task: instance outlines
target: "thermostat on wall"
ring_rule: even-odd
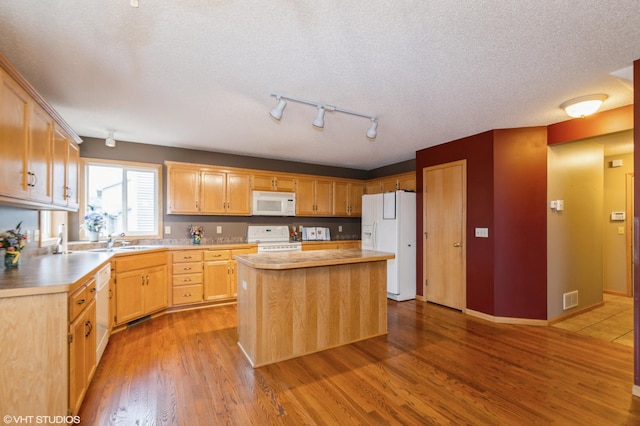
[[[624,221],[625,219],[625,212],[623,211],[620,211],[616,212],[611,212],[611,220],[614,221]]]

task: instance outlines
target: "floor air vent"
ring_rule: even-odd
[[[574,291],[572,292],[564,293],[563,296],[563,310],[571,309],[572,308],[578,306],[578,291]]]

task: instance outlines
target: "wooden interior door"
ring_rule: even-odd
[[[463,311],[466,307],[466,238],[465,234],[466,212],[466,159],[423,169],[424,194],[423,201],[423,273],[424,297],[428,301]]]

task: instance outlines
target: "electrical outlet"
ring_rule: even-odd
[[[165,226],[164,229],[164,233],[167,234],[171,234],[171,226]]]
[[[217,226],[216,228],[216,232],[217,234],[221,234],[222,232],[222,226]]]
[[[35,229],[37,230],[34,230],[34,241],[39,241],[40,239],[40,233],[39,229]]]
[[[342,226],[338,226],[338,232],[342,232]]]

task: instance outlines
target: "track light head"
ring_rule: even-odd
[[[109,131],[108,134],[108,136],[105,141],[105,145],[112,148],[116,146],[116,141],[114,138],[114,133],[113,131]]]
[[[319,128],[323,128],[324,126],[324,120],[325,108],[322,106],[318,106],[318,111],[317,115],[312,124],[316,127]]]
[[[277,120],[280,120],[282,117],[283,111],[286,106],[286,101],[278,96],[277,98],[278,102],[277,106],[273,108],[270,112],[270,115]]]
[[[378,123],[376,119],[372,117],[371,121],[371,125],[369,129],[366,134],[369,139],[375,139],[377,135],[377,131]]]

